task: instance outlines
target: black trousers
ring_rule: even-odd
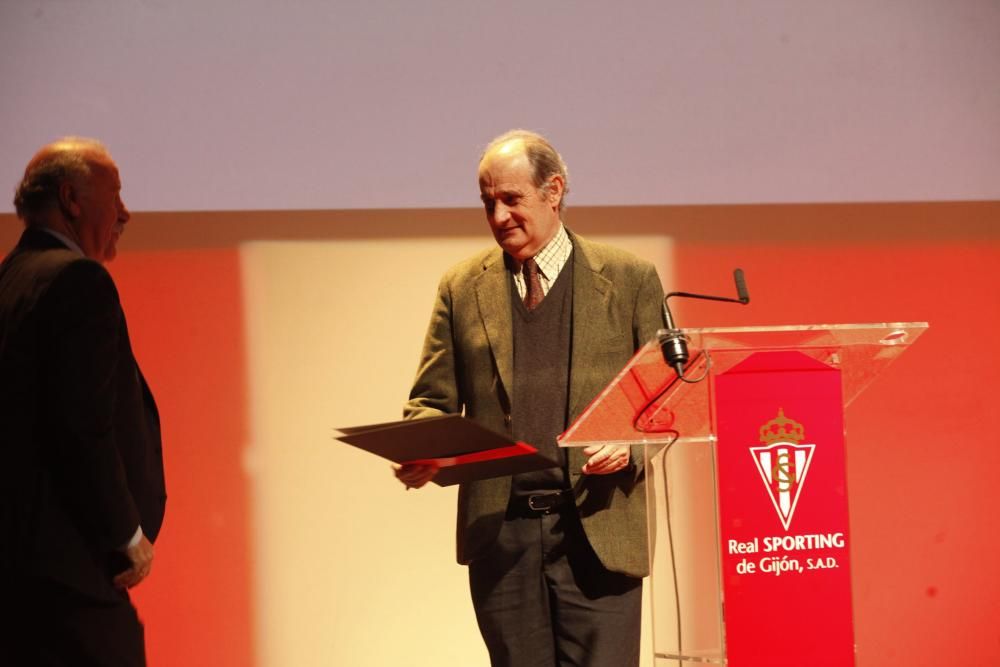
[[[470,585],[479,628],[487,646],[493,667],[637,667],[639,663],[641,612],[641,580],[607,570],[600,562],[587,541],[574,506],[569,505],[560,512],[532,518],[507,517],[491,554],[469,565]]]
[[[25,579],[13,585],[13,595],[0,603],[4,606],[0,617],[4,627],[0,628],[0,664],[22,667],[145,667],[144,629],[126,593],[113,600],[96,600],[73,590],[45,580]]]

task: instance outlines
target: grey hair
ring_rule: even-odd
[[[487,146],[480,157],[480,162],[488,153],[504,144],[515,141],[523,144],[525,153],[533,170],[532,179],[535,187],[541,189],[546,186],[552,177],[557,175],[561,177],[564,184],[563,195],[560,200],[559,211],[563,211],[565,204],[565,198],[569,191],[569,183],[568,170],[561,156],[544,136],[531,131],[522,129],[514,129],[503,133],[492,140]]]
[[[87,154],[88,150],[107,153],[106,147],[99,141],[87,138],[70,136],[61,138],[40,151],[26,168],[24,175],[15,192],[14,203],[17,216],[27,223],[35,216],[58,203],[60,185],[68,180],[79,181],[88,179],[91,174],[91,166]]]

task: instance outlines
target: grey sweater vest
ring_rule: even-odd
[[[535,309],[529,312],[521,300],[511,279],[511,287],[514,291],[512,302],[513,309],[514,373],[511,411],[513,435],[516,439],[533,445],[550,458],[562,462],[559,467],[514,475],[511,494],[517,496],[568,488],[565,451],[557,446],[556,437],[566,428],[572,333],[572,285],[573,261],[569,260],[544,298]]]

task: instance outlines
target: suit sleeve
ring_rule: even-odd
[[[637,350],[652,338],[658,330],[666,326],[663,307],[664,293],[661,282],[654,266],[646,263],[644,270],[637,297],[633,319],[634,350]]]
[[[96,546],[108,551],[123,547],[133,535],[140,522],[138,510],[128,488],[126,477],[115,440],[116,375],[123,329],[123,315],[116,289],[110,276],[101,265],[90,261],[77,261],[68,265],[53,282],[46,295],[46,318],[44,332],[48,366],[43,381],[51,384],[44,391],[53,400],[48,411],[53,423],[44,425],[52,435],[50,451],[44,452],[60,492],[83,534]]]
[[[448,414],[460,414],[462,408],[459,398],[456,357],[453,333],[452,301],[450,287],[447,278],[443,278],[439,285],[429,326],[426,335],[418,371],[407,402],[404,407],[404,419],[422,418]]]

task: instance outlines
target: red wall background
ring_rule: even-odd
[[[693,288],[705,284],[726,292],[733,290],[718,280],[729,266],[745,268],[753,302],[744,309],[692,303],[677,307],[686,323],[718,325],[911,321],[929,320],[930,329],[847,409],[846,418],[855,626],[860,667],[937,665],[944,654],[959,664],[1000,665],[1000,635],[995,626],[1000,614],[1000,584],[995,570],[1000,554],[997,473],[1000,468],[1000,411],[993,406],[1000,372],[1000,286],[1000,243],[995,239],[935,240],[888,242],[786,243],[689,243],[678,249],[678,281]]]

